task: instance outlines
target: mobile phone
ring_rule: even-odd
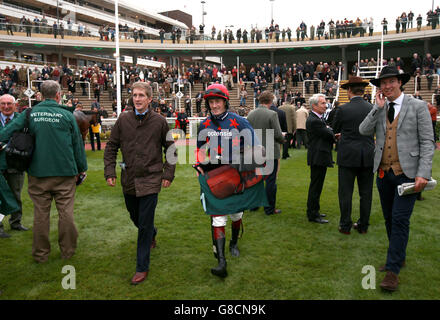
[[[86,173],[83,173],[79,175],[77,179],[76,184],[78,186],[82,184],[85,179],[86,179],[87,175]]]

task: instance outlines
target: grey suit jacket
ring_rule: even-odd
[[[266,150],[266,155],[267,159],[278,159],[281,157],[280,152],[280,143],[284,143],[284,137],[283,137],[279,122],[277,113],[274,111],[268,109],[264,106],[260,106],[254,110],[249,113],[247,119],[255,131],[262,144]],[[273,137],[274,141],[267,141],[268,136],[266,133],[268,129],[273,129]],[[269,148],[268,142],[273,143],[273,152],[271,147]],[[261,129],[263,130],[256,130]]]
[[[405,94],[399,116],[397,130],[397,147],[400,164],[405,175],[410,178],[421,177],[431,179],[432,163],[435,148],[432,124],[426,102],[416,99],[409,95]],[[367,135],[376,134],[376,141],[374,161],[374,172],[378,170],[382,157],[383,149],[385,144],[387,105],[381,108],[374,104],[374,107],[359,126],[359,132],[363,135]]]

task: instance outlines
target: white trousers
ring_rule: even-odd
[[[212,219],[212,226],[215,227],[222,227],[226,226],[228,218],[229,216],[233,222],[237,221],[241,219],[242,219],[243,213],[244,212],[238,212],[238,213],[226,215],[217,216],[213,216]]]

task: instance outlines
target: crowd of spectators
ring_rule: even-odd
[[[293,63],[272,64],[268,63],[258,63],[254,65],[246,65],[242,63],[238,66],[225,67],[214,64],[183,64],[178,67],[169,65],[162,68],[153,68],[140,65],[122,65],[121,72],[122,93],[127,97],[131,94],[131,85],[138,81],[145,81],[151,84],[154,91],[153,109],[169,117],[177,116],[177,102],[176,95],[180,90],[184,96],[182,99],[185,110],[192,115],[191,104],[195,101],[197,115],[203,116],[206,112],[202,105],[202,92],[194,92],[194,85],[201,82],[203,90],[210,84],[215,82],[224,83],[229,90],[238,89],[241,107],[253,105],[254,98],[258,106],[258,96],[267,89],[274,92],[279,105],[288,102],[298,106],[307,102],[303,94],[324,93],[331,102],[336,97],[338,73],[343,71],[342,63],[334,61],[326,62],[301,61]],[[37,94],[32,99],[36,104],[41,81],[50,79],[58,81],[64,89],[63,103],[72,106],[82,105],[81,100],[89,95],[88,90],[89,86],[94,99],[93,104],[99,110],[102,94],[108,94],[108,100],[112,102],[114,117],[116,112],[116,102],[115,67],[109,63],[97,65],[84,67],[45,65],[41,68],[36,67],[30,70],[30,80]],[[27,88],[27,71],[23,66],[18,68],[13,65],[0,71],[0,95],[8,93],[14,96],[23,108],[28,105],[28,97],[23,93]],[[429,91],[435,89],[437,105],[440,105],[440,88],[432,85],[436,74],[440,76],[440,56],[434,58],[429,52],[422,58],[416,53],[412,56],[411,65],[406,67],[414,77],[426,77]],[[401,57],[385,59],[383,65],[393,65],[402,70],[405,66]],[[377,62],[373,58],[360,60],[360,67],[376,68]],[[359,67],[356,63],[350,72],[356,75]],[[121,108],[125,109],[130,102],[125,99]],[[417,87],[420,91],[421,79]]]
[[[205,25],[200,25],[198,29],[193,26],[186,31],[176,26],[167,32],[163,29],[159,29],[159,38],[162,44],[166,38],[179,45],[182,40],[189,44],[201,39],[223,41],[227,43],[242,43],[260,43],[260,41],[294,41],[314,40],[348,38],[358,36],[362,37],[366,35],[372,36],[375,28],[379,23],[375,24],[373,17],[361,19],[357,17],[356,19],[349,19],[331,20],[327,22],[322,21],[309,27],[303,20],[297,28],[281,27],[272,20],[271,25],[261,28],[251,26],[250,30],[239,28],[234,31],[228,27],[223,30],[212,25],[210,36],[205,33]],[[65,21],[61,19],[59,25],[55,21],[51,26],[43,14],[42,19],[23,16],[18,24],[13,24],[8,17],[0,15],[0,30],[6,30],[8,34],[13,35],[15,31],[26,32],[27,36],[31,36],[32,32],[39,33],[53,34],[55,38],[59,35],[63,38],[65,33],[68,35],[91,36],[91,31],[80,22],[73,31],[73,22],[69,19]],[[396,33],[405,33],[407,29],[416,27],[420,32],[423,21],[422,13],[415,17],[414,12],[410,11],[398,15],[394,24]],[[131,39],[142,43],[144,39],[153,39],[156,37],[146,33],[143,28],[132,28],[127,25],[119,25],[120,38]],[[113,41],[116,33],[115,26],[110,24],[99,26],[98,33],[101,41]],[[425,19],[426,25],[435,30],[440,23],[440,6],[433,10],[428,10]],[[380,23],[384,34],[388,34],[390,22],[385,17]]]
[[[53,35],[55,39],[59,35],[63,40],[65,35],[73,36],[72,35],[84,37],[91,37],[91,30],[85,25],[79,22],[74,29],[74,24],[70,18],[66,20],[60,19],[59,21],[55,20],[53,23],[49,23],[45,15],[43,15],[41,19],[37,16],[31,17],[23,15],[23,16],[17,23],[13,23],[10,17],[6,16],[0,14],[0,30],[6,30],[8,35],[14,35],[14,32],[26,32],[26,36],[31,37],[32,33],[41,34],[48,34]]]
[[[258,43],[263,40],[269,43],[273,38],[277,42],[291,41],[296,37],[297,41],[311,40],[348,38],[356,36],[364,37],[367,33],[369,37],[373,35],[375,23],[372,17],[361,20],[358,16],[355,20],[350,20],[346,18],[335,21],[332,19],[326,23],[323,19],[319,24],[308,27],[303,20],[298,27],[294,31],[289,27],[282,28],[273,22],[268,26],[264,28],[251,27],[249,32],[245,29],[238,28],[235,33],[230,29],[219,30],[217,32],[215,26],[212,27],[211,40],[224,41],[224,43],[232,43],[235,39],[239,44],[242,40],[243,43]],[[407,15],[405,11],[395,19],[395,24],[396,32],[406,32],[407,26],[413,29],[414,14],[411,10]],[[430,10],[426,15],[427,26],[431,26],[435,30],[439,24],[440,12],[440,7],[437,7],[434,11]],[[388,34],[388,22],[385,17],[380,23],[384,34]],[[421,28],[423,19],[420,13],[416,20],[418,32]]]

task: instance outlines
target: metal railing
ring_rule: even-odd
[[[307,94],[305,92],[305,91],[306,85],[305,87],[306,82],[319,82],[319,87],[320,85],[319,92],[322,92],[322,81],[317,79],[315,80],[304,80],[303,83],[303,95]]]
[[[340,93],[340,86],[341,76],[342,68],[339,68],[338,75],[337,87],[337,91],[333,101],[332,104],[332,108],[334,108],[335,102],[338,101]]]
[[[152,82],[151,84],[156,86],[157,93],[159,94],[159,83],[157,82]]]
[[[172,89],[173,87],[173,93],[179,92],[183,91],[181,89],[182,87],[184,91],[185,86],[186,85],[182,83],[180,84],[177,82],[173,82]],[[189,95],[191,98],[192,94],[192,87],[190,82],[188,82],[187,85],[189,89]],[[177,92],[175,88],[177,86],[178,88]]]
[[[29,32],[32,37],[32,33],[37,34],[54,34],[53,23],[51,26],[50,24],[42,25],[41,23],[37,25],[31,21],[32,24],[18,24],[6,23],[4,22],[0,23],[0,30],[6,30],[8,34],[11,33],[12,37],[14,32]],[[88,27],[84,26],[81,30],[77,24],[75,27],[76,31],[73,30],[73,27],[69,27],[67,21],[61,20],[59,21],[63,23],[63,29],[57,28],[57,36],[63,37],[66,35],[70,36],[93,37],[99,37],[99,33],[98,30],[93,30]]]
[[[88,85],[88,93],[89,99],[91,99],[91,95],[90,82],[86,81],[75,81],[76,85],[78,83],[84,83]]]
[[[359,76],[363,78],[372,79],[376,77],[377,73],[377,68],[381,66],[377,65],[376,66],[372,66],[358,67],[359,71]]]
[[[418,91],[417,89],[418,87],[418,80],[419,78],[421,83],[421,77],[423,77],[427,78],[429,76],[423,75],[420,76],[418,75],[414,77],[414,93]],[[437,79],[437,89],[440,83],[440,75],[438,74],[434,74],[430,76],[438,78]]]
[[[373,85],[370,82],[369,86],[370,84],[373,87],[371,97],[371,103],[373,104],[375,103],[375,99],[376,95],[377,87]],[[379,75],[382,70],[383,66],[378,65],[376,70],[376,74],[374,78],[378,78]]]

